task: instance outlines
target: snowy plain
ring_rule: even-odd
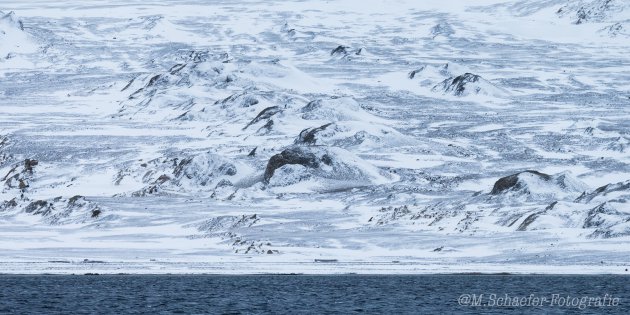
[[[630,3],[622,0],[332,1],[46,1],[11,1],[0,6],[0,273],[437,273],[466,272],[563,273],[627,273],[630,263],[630,16]]]

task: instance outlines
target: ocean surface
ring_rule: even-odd
[[[495,314],[508,313],[527,314],[531,313],[558,314],[572,313],[583,314],[630,314],[630,276],[484,275],[369,275],[333,275],[323,276],[301,275],[258,275],[236,276],[198,275],[0,275],[0,314],[268,314]]]

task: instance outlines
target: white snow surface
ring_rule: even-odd
[[[0,4],[0,273],[446,273],[469,272],[555,273],[627,273],[630,254],[630,5],[625,0],[476,0],[204,1],[76,1],[28,0]]]

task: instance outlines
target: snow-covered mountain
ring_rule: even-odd
[[[630,231],[630,112],[628,43],[625,28],[630,10],[624,1],[399,1],[395,6],[383,1],[362,1],[215,2],[189,0],[167,4],[113,1],[109,7],[68,1],[37,7],[17,2],[0,11],[0,244],[0,269],[14,272],[135,271],[146,268],[155,272],[294,272],[386,272],[514,270],[537,271],[560,264],[568,272],[621,272],[626,269]],[[335,262],[324,266],[313,260]]]

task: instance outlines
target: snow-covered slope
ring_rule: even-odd
[[[11,272],[139,271],[143,267],[155,272],[250,272],[302,272],[536,271],[563,264],[568,272],[626,272],[629,241],[630,235],[630,133],[630,63],[627,38],[628,4],[621,0],[568,1],[560,0],[510,1],[372,1],[250,1],[214,2],[189,0],[172,3],[115,0],[108,5],[64,1],[35,6],[26,1],[5,5],[0,18],[0,270]],[[325,266],[314,263],[315,259],[333,262]]]
[[[0,10],[0,41],[3,45],[0,45],[0,56],[4,59],[10,59],[17,54],[32,53],[36,51],[38,47],[34,39],[25,31],[23,22],[17,18],[13,11],[6,13]]]

